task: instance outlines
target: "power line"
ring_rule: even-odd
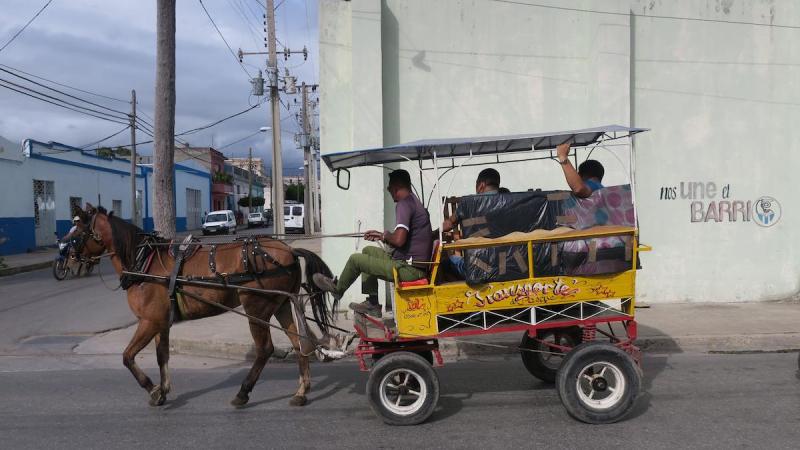
[[[2,83],[14,84],[0,78],[0,86],[5,88],[19,93],[44,102],[83,114],[119,124],[126,125],[126,122],[116,120],[112,119],[107,116],[103,116],[97,115],[78,109],[67,106],[63,104],[54,102],[31,94],[22,90],[17,89],[8,86]]]
[[[225,117],[207,125],[196,128],[177,134],[176,136],[181,136],[194,133],[212,127],[230,119],[246,113],[254,109],[259,107],[262,103],[257,103],[257,104],[237,113]]]
[[[209,12],[204,5],[202,0],[198,0],[198,1],[217,32],[236,61],[237,63],[250,79],[252,79],[252,77],[244,66],[239,60],[238,56],[236,54],[232,49],[218,27]]]
[[[31,92],[43,97],[49,98],[55,101],[63,103],[79,109],[84,110],[107,117],[119,120],[126,120],[127,117],[123,118],[117,117],[104,112],[100,111],[87,107],[75,104],[67,101],[60,98],[49,95],[36,90],[32,88],[3,79],[0,79],[1,80],[6,83],[15,86],[20,89],[27,90],[25,91]],[[122,123],[128,123],[126,122],[119,122]]]
[[[0,64],[0,66],[4,67],[29,76],[49,82],[59,86],[92,95],[103,98],[127,104],[131,101],[116,98],[78,88],[49,79],[24,71],[20,69],[9,66],[4,64]]]
[[[131,127],[129,126],[125,126],[125,127],[118,131],[108,136],[101,139],[85,145],[80,147],[82,149],[86,149],[93,146],[103,142],[112,138],[129,129]]]
[[[567,11],[619,16],[630,16],[632,15],[636,17],[656,19],[693,21],[711,23],[719,23],[743,25],[760,26],[775,28],[800,29],[800,26],[786,25],[741,21],[732,21],[694,17],[671,16],[663,15],[652,15],[628,13],[598,10],[585,9],[532,3],[516,0],[488,0],[492,2],[534,7]]]
[[[0,53],[17,38],[36,18],[48,7],[53,0],[48,0],[45,5],[40,8],[36,14],[0,48]]]
[[[259,130],[245,137],[232,142],[223,146],[216,148],[221,151],[221,150],[243,141],[252,137],[262,132]]]
[[[127,113],[104,106],[84,99],[64,92],[54,88],[48,86],[12,72],[3,68],[0,68],[0,71],[5,72],[11,75],[24,80],[30,83],[58,93],[67,97],[72,98],[77,100],[112,112],[127,117],[128,115]]]
[[[227,2],[236,12],[245,24],[253,39],[255,45],[257,46],[259,45],[258,38],[258,33],[254,30],[250,21],[248,17],[245,13],[241,7],[240,3],[230,0],[226,0]]]

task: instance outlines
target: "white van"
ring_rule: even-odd
[[[223,234],[236,234],[236,220],[233,211],[228,210],[211,211],[205,218],[202,228],[203,235],[222,233]]]
[[[304,232],[304,205],[297,203],[292,204],[286,203],[284,206],[284,226],[286,232],[296,231],[302,233]]]

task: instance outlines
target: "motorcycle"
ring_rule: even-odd
[[[59,240],[56,241],[59,249],[59,253],[53,262],[52,269],[54,278],[59,281],[63,280],[69,276],[90,275],[98,261],[92,258],[87,258],[75,251],[77,242],[77,239],[72,239],[66,242]]]

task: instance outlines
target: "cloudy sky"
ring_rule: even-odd
[[[130,90],[136,89],[139,109],[145,119],[152,123],[155,76],[155,0],[55,0],[0,55],[0,69],[17,69],[67,85],[118,99],[114,100],[54,86],[68,93],[120,111],[129,111]],[[205,125],[243,110],[265,98],[251,96],[248,76],[228,50],[206,15],[198,0],[179,0],[177,8],[177,75],[176,132]],[[16,143],[26,138],[82,146],[121,130],[123,126],[60,108],[0,87],[0,135]],[[275,0],[277,36],[280,44],[293,50],[308,46],[310,53],[308,61],[296,54],[287,61],[279,57],[280,74],[287,67],[299,82],[316,83],[318,78],[317,12],[315,0]],[[202,0],[233,51],[265,51],[263,27],[260,17],[264,10],[264,0]],[[262,126],[270,125],[270,110],[267,103],[255,109],[207,130],[183,137],[192,145],[221,147],[253,134]],[[0,19],[0,48],[39,10],[46,0],[2,0]],[[295,115],[299,110],[299,95],[281,95],[290,109],[282,108],[282,140],[285,169],[293,172],[302,165],[302,152],[295,147],[293,135],[299,128]],[[248,145],[253,147],[255,155],[271,160],[271,145],[265,133],[256,134],[222,150],[228,156],[246,156]],[[266,55],[245,56],[245,69],[254,77],[260,68],[265,71]],[[127,130],[104,144],[113,146],[130,144]],[[0,72],[0,79],[31,85],[5,72]],[[144,145],[139,147],[142,153],[152,153],[152,146]],[[149,136],[139,133],[137,141],[150,140]]]

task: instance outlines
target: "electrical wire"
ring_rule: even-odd
[[[122,103],[129,104],[130,102],[129,100],[125,100],[109,96],[86,90],[78,88],[43,77],[29,72],[24,71],[20,69],[3,64],[0,64],[0,66],[29,76],[35,78],[52,83],[59,86],[70,89],[80,92],[115,101]]]
[[[204,4],[202,0],[198,0],[199,3],[215,29],[220,37],[223,41],[233,57],[237,63],[245,73],[250,80],[252,77],[243,64],[240,62],[238,57],[229,44],[215,22]]]
[[[32,80],[21,75],[15,73],[3,68],[0,68],[0,71],[5,72],[11,75],[24,80],[35,85],[40,86],[51,91],[56,92],[67,97],[113,112],[113,113],[121,115],[123,117],[118,117],[124,119],[129,115],[127,113],[104,106],[64,92]]]
[[[24,26],[16,33],[0,48],[0,53],[17,38],[36,18],[51,4],[53,0],[48,0]]]
[[[129,124],[128,126],[126,126],[120,130],[108,136],[101,139],[85,145],[80,147],[82,149],[86,149],[93,146],[103,142],[112,138],[129,129],[130,128]]]
[[[17,86],[19,86],[6,80],[0,79],[0,86],[19,93],[44,102],[83,114],[118,124],[125,125],[128,123],[126,122],[112,119],[107,116],[96,115],[86,111],[68,106],[36,96],[22,90],[7,86],[5,83]],[[41,95],[45,97],[51,97],[37,92],[38,95]],[[62,103],[70,104],[67,101]],[[28,90],[32,92],[36,92],[32,90]]]
[[[181,136],[194,133],[212,127],[230,119],[246,113],[254,109],[259,107],[263,102],[262,102],[248,108],[244,110],[231,115],[225,117],[209,124],[204,126],[199,127],[176,134],[176,136]]]
[[[257,48],[259,45],[258,38],[258,34],[254,30],[248,17],[241,8],[240,4],[234,0],[226,0],[227,2],[236,12],[242,19],[247,29],[250,33]]]
[[[260,130],[247,136],[227,144],[217,148],[217,150],[221,151],[221,150],[248,139],[262,132]]]

